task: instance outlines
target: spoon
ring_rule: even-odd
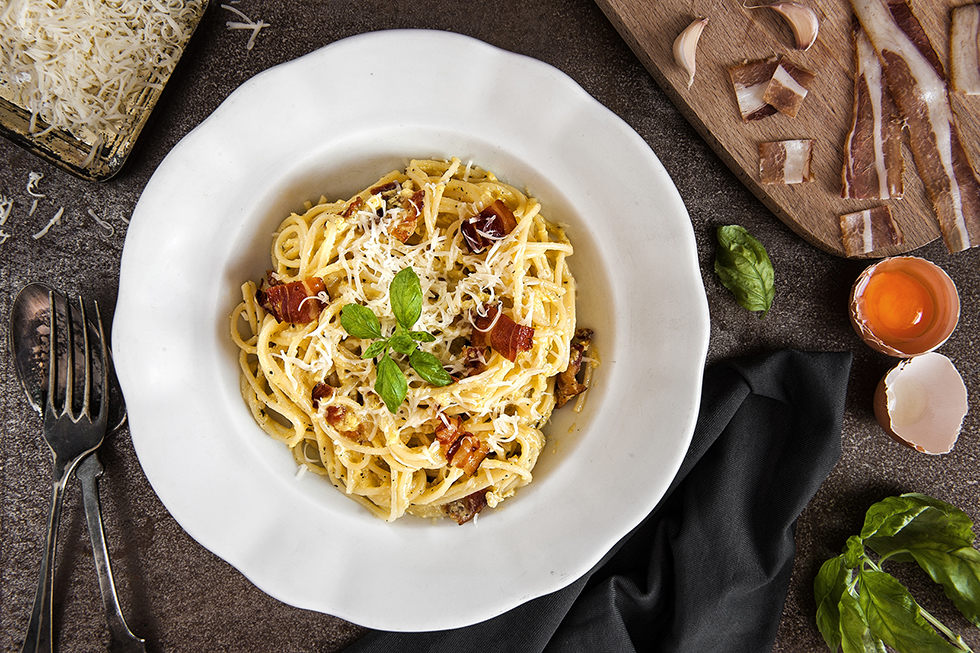
[[[11,310],[10,349],[14,357],[15,371],[31,406],[42,415],[47,392],[49,297],[52,289],[44,283],[32,283],[21,290],[15,300]],[[122,615],[115,589],[104,536],[97,482],[104,469],[94,450],[79,463],[75,473],[82,487],[83,503],[109,629],[115,650],[128,653],[141,653],[145,651],[144,640],[135,636],[128,627]],[[116,432],[126,421],[125,404],[110,364],[109,403],[110,434]],[[53,291],[56,302],[61,306],[67,300],[59,292]],[[89,337],[98,337],[98,331],[89,323]],[[80,321],[76,326],[79,332],[82,327]]]

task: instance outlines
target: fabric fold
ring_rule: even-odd
[[[347,649],[349,653],[458,651],[552,653],[591,650],[611,652],[770,651],[782,613],[795,553],[795,520],[839,459],[841,429],[852,354],[782,350],[768,354],[718,363],[705,371],[699,416],[689,450],[665,498],[635,530],[617,544],[591,571],[560,591],[535,599],[486,622],[455,630],[413,633],[371,632]]]

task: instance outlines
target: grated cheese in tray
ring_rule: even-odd
[[[205,0],[61,0],[9,0],[0,11],[0,95],[31,112],[30,132],[39,135],[54,129],[67,131],[96,148],[106,136],[114,136],[125,130],[131,121],[130,109],[137,104],[142,93],[162,86],[173,70]]]

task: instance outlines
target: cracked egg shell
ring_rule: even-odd
[[[877,387],[874,399],[874,411],[878,422],[893,439],[909,447],[928,454],[942,454],[950,452],[958,439],[963,420],[968,412],[967,391],[961,376],[951,361],[944,355],[933,352],[902,361],[884,376]]]
[[[933,351],[947,340],[956,327],[960,312],[960,303],[955,284],[941,268],[926,259],[909,256],[898,256],[884,259],[866,268],[853,284],[850,296],[850,317],[853,328],[865,343],[881,353],[901,358],[911,357]]]

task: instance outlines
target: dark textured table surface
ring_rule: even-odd
[[[836,258],[813,248],[772,216],[740,183],[673,107],[595,4],[588,0],[491,0],[481,3],[428,0],[292,1],[242,0],[233,6],[270,24],[246,51],[247,32],[226,30],[225,21],[237,18],[213,3],[126,166],[118,176],[104,184],[80,181],[6,141],[0,142],[0,193],[16,201],[4,230],[12,236],[0,246],[0,431],[0,511],[0,650],[19,650],[32,604],[49,500],[49,453],[40,436],[40,424],[16,382],[7,348],[7,315],[18,288],[36,279],[97,298],[111,320],[127,223],[146,183],[168,151],[243,82],[266,69],[353,34],[392,28],[431,28],[462,33],[557,66],[633,127],[659,156],[689,209],[711,315],[709,361],[781,348],[852,351],[854,359],[842,435],[843,457],[800,518],[797,534],[798,555],[774,650],[799,652],[825,650],[814,622],[813,578],[821,562],[839,552],[849,534],[858,532],[868,505],[886,496],[905,491],[923,492],[959,505],[974,519],[980,518],[980,385],[979,248],[952,255],[937,241],[915,252],[941,265],[958,285],[963,307],[959,327],[940,351],[952,359],[966,380],[972,406],[956,449],[944,456],[925,456],[892,442],[875,423],[871,400],[878,381],[896,361],[870,350],[854,335],[847,318],[848,288],[867,263]],[[333,617],[292,608],[260,592],[233,568],[190,539],[162,506],[142,472],[126,429],[109,439],[102,450],[107,471],[100,484],[108,541],[124,611],[134,631],[147,638],[150,651],[339,651],[359,636],[363,629]],[[105,651],[108,637],[77,487],[73,481],[66,502],[57,561],[55,622],[60,651]],[[715,227],[731,223],[744,225],[766,245],[777,274],[776,299],[764,321],[738,307],[713,273]],[[980,635],[923,575],[910,571],[903,577],[923,604],[980,651]],[[26,187],[31,171],[45,175],[39,187],[45,194],[32,217]],[[63,222],[42,239],[32,239],[59,207],[65,207]],[[115,227],[111,236],[88,215],[90,209]],[[980,148],[971,143],[973,157],[980,161]]]

